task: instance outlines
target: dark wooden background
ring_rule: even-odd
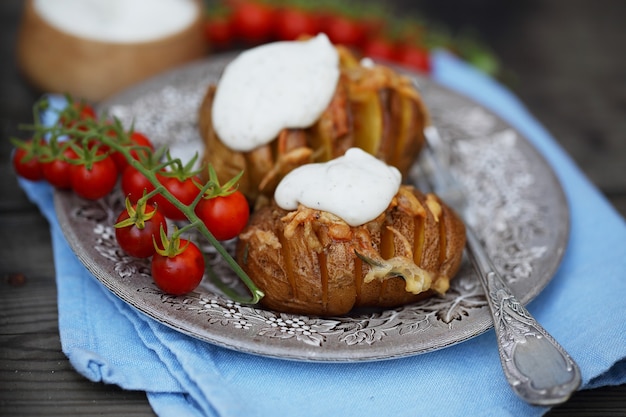
[[[546,127],[620,212],[626,216],[626,55],[626,2],[619,0],[519,0],[512,2],[491,0],[466,0],[410,1],[395,1],[398,11],[420,13],[447,24],[453,30],[471,26],[481,33],[503,61],[508,85]],[[23,2],[19,0],[1,0],[0,8],[0,278],[0,416],[52,415],[154,416],[143,392],[128,392],[113,386],[91,383],[75,372],[61,350],[58,329],[54,269],[47,223],[20,190],[8,162],[11,148],[8,137],[19,136],[18,124],[31,121],[31,105],[38,96],[20,77],[14,58],[17,30]],[[626,385],[579,392],[567,403],[552,410],[549,416],[626,416]]]

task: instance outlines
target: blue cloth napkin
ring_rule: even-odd
[[[289,417],[338,415],[345,416],[540,416],[549,408],[528,405],[516,397],[508,386],[501,370],[493,331],[446,349],[413,357],[372,363],[332,364],[303,363],[260,357],[228,350],[188,337],[158,323],[131,308],[103,287],[81,264],[70,249],[58,225],[52,203],[52,191],[46,184],[21,181],[22,188],[50,221],[58,288],[59,326],[63,350],[75,368],[89,380],[118,385],[124,389],[145,391],[154,411],[160,416],[272,416],[278,413]],[[443,84],[471,97],[497,113],[527,136],[554,168],[563,185],[571,206],[571,239],[561,267],[547,288],[529,305],[529,309],[569,352],[582,369],[583,389],[626,383],[626,319],[626,223],[581,172],[553,139],[512,94],[493,80],[446,53],[433,54],[434,78]]]

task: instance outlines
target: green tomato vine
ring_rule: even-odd
[[[181,211],[189,222],[180,228],[176,228],[170,237],[170,241],[178,239],[183,233],[196,229],[214,248],[245,285],[250,293],[248,299],[226,285],[208,265],[206,272],[210,280],[232,300],[246,304],[257,304],[265,294],[254,283],[247,274],[219,241],[212,234],[196,214],[194,209],[201,199],[221,195],[235,186],[239,176],[227,182],[223,187],[218,183],[212,167],[208,167],[210,175],[208,181],[203,184],[196,184],[200,190],[193,202],[187,205],[182,203],[163,186],[157,177],[157,173],[162,173],[166,167],[183,167],[182,161],[177,158],[171,158],[168,153],[165,161],[147,167],[141,162],[153,157],[152,150],[144,146],[130,146],[129,132],[123,128],[121,121],[114,117],[112,122],[106,118],[96,119],[84,118],[77,123],[57,123],[51,126],[47,126],[41,123],[38,113],[43,110],[49,110],[45,97],[34,104],[34,123],[30,125],[22,125],[21,129],[33,131],[33,138],[51,137],[54,142],[66,137],[67,144],[61,146],[69,146],[76,150],[79,157],[67,161],[73,164],[83,164],[99,157],[93,147],[108,149],[108,152],[119,152],[131,166],[145,176],[154,187],[152,191],[145,193],[136,203],[141,206],[145,206],[149,199],[159,194]],[[75,103],[69,95],[67,108],[59,114],[59,120],[75,117]],[[146,153],[138,160],[133,156],[132,151]],[[164,149],[159,149],[153,154],[162,155],[167,153]],[[116,135],[111,135],[112,130]]]

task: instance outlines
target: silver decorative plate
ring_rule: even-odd
[[[130,258],[119,248],[114,237],[113,224],[123,205],[123,194],[118,191],[104,199],[94,202],[83,200],[68,192],[56,192],[55,203],[60,223],[71,246],[90,272],[118,297],[154,319],[183,333],[217,345],[249,353],[300,361],[366,361],[388,359],[424,353],[453,345],[485,332],[492,324],[484,294],[470,264],[465,260],[447,295],[396,309],[360,312],[343,317],[322,318],[288,314],[233,302],[223,296],[206,278],[194,293],[177,297],[164,294],[152,283],[148,261]],[[413,75],[421,88],[424,99],[444,140],[449,143],[453,171],[471,191],[472,223],[481,234],[494,261],[522,303],[527,304],[547,285],[561,261],[569,234],[569,211],[561,185],[546,162],[520,133],[480,105],[417,75]],[[168,144],[175,154],[184,158],[203,148],[197,129],[197,110],[208,85],[217,81],[231,54],[189,65],[147,81],[102,104],[100,109],[145,133],[158,145]],[[239,285],[237,279],[211,247],[204,245],[209,261],[220,275],[233,286]]]

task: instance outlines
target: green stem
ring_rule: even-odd
[[[251,298],[247,300],[243,300],[239,297],[239,301],[246,303],[257,304],[264,295],[262,291],[257,287],[247,274],[222,245],[213,235],[195,213],[194,208],[199,201],[201,197],[197,198],[188,206],[182,203],[165,188],[158,180],[155,171],[146,169],[140,162],[133,158],[127,147],[120,145],[110,138],[102,137],[102,143],[123,154],[129,163],[131,165],[145,176],[155,187],[155,192],[158,192],[178,209],[186,215],[191,227],[197,227],[200,232],[218,252],[246,286],[251,294]],[[215,276],[211,269],[210,275]],[[227,295],[232,297],[232,293]]]
[[[141,198],[145,200],[159,193],[183,213],[187,217],[189,224],[182,228],[181,231],[196,227],[204,237],[217,251],[246,286],[250,294],[250,298],[245,298],[239,295],[220,281],[209,265],[207,269],[210,277],[226,295],[239,302],[247,304],[257,304],[264,295],[263,293],[217,239],[213,235],[195,213],[194,209],[202,197],[203,192],[213,185],[211,183],[205,184],[200,193],[190,205],[183,204],[162,185],[155,174],[164,167],[173,163],[181,164],[180,160],[176,159],[151,169],[145,168],[140,161],[136,160],[131,153],[132,147],[122,145],[114,138],[109,136],[96,126],[87,130],[67,128],[61,128],[57,126],[49,127],[42,126],[37,119],[33,130],[43,133],[62,133],[74,138],[89,139],[97,138],[102,144],[122,154],[131,166],[140,172],[151,182],[155,189]]]
[[[137,202],[137,204],[147,204],[147,203],[151,198],[155,196],[161,192],[161,187],[158,187],[147,193],[142,196]],[[144,191],[145,193],[145,188]]]

